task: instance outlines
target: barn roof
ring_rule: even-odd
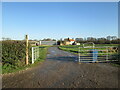
[[[70,41],[74,41],[76,40],[70,39],[68,40]]]

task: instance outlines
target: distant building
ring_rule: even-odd
[[[57,41],[39,41],[39,45],[57,45]]]
[[[80,45],[80,43],[75,43],[75,45]]]
[[[68,39],[64,39],[64,41],[59,44],[61,45],[72,45],[76,42],[74,41],[76,40],[72,39],[66,38]]]
[[[29,40],[30,45],[33,46],[38,46],[39,45],[39,41]]]
[[[78,42],[83,41],[83,38],[76,38],[75,41]]]
[[[76,41],[73,39],[69,39],[70,45],[74,45],[72,44]]]
[[[64,45],[70,45],[70,42],[68,41],[64,41]]]

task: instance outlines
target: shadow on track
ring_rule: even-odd
[[[67,61],[76,62],[78,59],[78,57],[74,56],[63,56],[59,57],[57,56],[55,57],[48,58],[46,59],[54,60]]]

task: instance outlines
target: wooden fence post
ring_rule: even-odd
[[[27,66],[28,64],[28,35],[26,35],[26,62],[25,62]]]

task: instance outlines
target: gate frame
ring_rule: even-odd
[[[118,60],[109,60],[109,55],[110,53],[108,52],[108,49],[109,47],[108,46],[102,47],[102,48],[107,48],[105,50],[98,50],[98,51],[106,51],[106,55],[105,55],[106,57],[105,57],[105,60],[102,61],[98,61],[98,58],[96,62],[108,62],[108,61],[118,61]],[[93,60],[92,61],[82,61],[82,59],[81,59],[81,54],[80,54],[81,52],[80,51],[82,50],[80,49],[81,47],[78,47],[78,61],[79,63],[82,63],[82,62],[93,62]],[[93,48],[91,47],[91,49],[98,48],[98,49],[101,48],[101,47],[93,47]],[[98,56],[99,54],[102,54],[98,52]],[[85,51],[89,51],[89,50],[85,50]],[[89,46],[88,48],[90,48]],[[89,53],[87,53],[88,55]],[[91,57],[94,58],[91,56]],[[88,60],[90,60],[88,59]],[[102,53],[103,54],[103,53]],[[102,57],[102,56],[101,56]],[[84,59],[83,59],[84,60]]]
[[[40,55],[39,51],[39,47],[32,47],[32,65],[39,57],[39,53]]]

